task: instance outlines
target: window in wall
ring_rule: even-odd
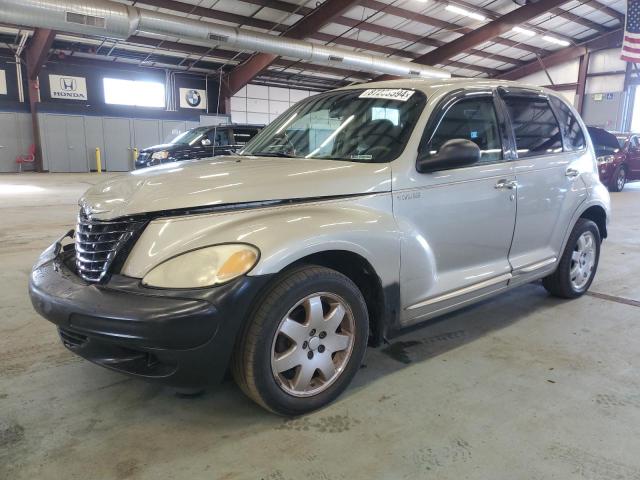
[[[103,79],[105,102],[106,104],[164,108],[165,106],[165,88],[163,83],[159,82],[142,81],[108,78]]]
[[[571,151],[584,149],[586,144],[584,134],[576,118],[573,114],[568,106],[564,102],[557,98],[551,96],[551,102],[555,108],[559,116],[560,123],[565,140],[566,148]]]
[[[462,100],[453,105],[446,113],[440,122],[432,138],[429,149],[435,155],[447,140],[463,138],[470,140],[477,144],[481,151],[481,162],[492,162],[502,159],[502,146],[497,118],[492,97],[470,99]]]
[[[505,97],[506,103],[514,129],[517,150],[519,158],[562,152],[562,140],[558,123],[547,100],[535,98],[519,97]]]

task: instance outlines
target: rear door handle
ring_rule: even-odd
[[[517,188],[517,181],[513,180],[502,179],[497,182],[494,187],[496,189],[507,189],[511,190]]]
[[[565,173],[566,176],[570,178],[574,178],[578,176],[580,172],[576,169],[572,168],[568,168]]]

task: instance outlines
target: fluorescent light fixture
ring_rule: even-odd
[[[512,28],[512,31],[521,34],[532,37],[536,35],[536,32],[535,32],[531,30],[527,29],[517,26],[516,26]]]
[[[546,35],[541,37],[543,38],[542,39],[548,42],[563,46],[569,46],[570,42]]]
[[[446,10],[481,21],[486,21],[486,17],[482,15],[451,4],[450,4],[445,7]]]

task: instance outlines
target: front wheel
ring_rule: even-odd
[[[358,288],[350,279],[336,271],[324,267],[304,266],[285,273],[278,277],[257,306],[247,327],[237,343],[232,362],[234,379],[247,396],[272,412],[284,415],[299,415],[320,408],[334,400],[348,385],[360,366],[365,353],[368,336],[368,314],[364,299]]]
[[[590,286],[595,276],[599,259],[601,239],[597,225],[591,220],[580,218],[572,231],[556,271],[543,279],[543,285],[552,295],[563,298],[576,298],[584,294]]]
[[[620,165],[614,173],[611,183],[610,187],[610,191],[615,192],[621,192],[626,184],[626,170],[623,165]]]

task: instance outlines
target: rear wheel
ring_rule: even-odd
[[[618,192],[622,191],[626,183],[627,178],[626,175],[626,169],[622,164],[616,170],[611,181],[610,191],[614,192]]]
[[[599,259],[601,238],[597,225],[591,220],[580,218],[574,227],[559,263],[556,271],[543,279],[543,285],[552,295],[563,298],[576,298],[584,294],[590,286],[594,278],[597,268]]]
[[[281,275],[257,306],[248,326],[237,344],[232,362],[234,378],[245,394],[267,409],[282,415],[299,415],[319,408],[334,400],[348,385],[360,366],[365,352],[368,335],[368,313],[362,294],[350,279],[336,271],[324,267],[304,266]]]

